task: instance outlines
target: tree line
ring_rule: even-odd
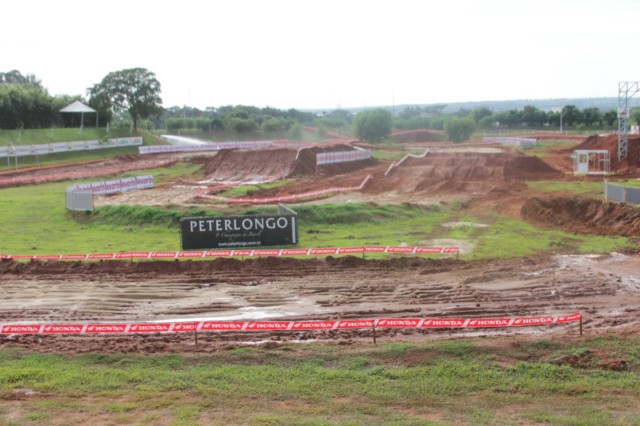
[[[269,107],[261,108],[243,105],[211,107],[201,110],[189,106],[162,108],[161,86],[154,73],[144,68],[133,68],[109,73],[100,82],[87,89],[87,99],[80,95],[51,96],[36,76],[22,74],[18,71],[0,72],[0,129],[37,128],[69,125],[69,118],[59,114],[60,109],[76,100],[86,103],[98,112],[100,126],[117,123],[135,128],[141,123],[147,126],[175,131],[184,130],[198,130],[204,132],[252,133],[259,132],[287,132],[291,138],[301,138],[303,126],[313,126],[320,137],[325,137],[330,129],[337,132],[356,136],[367,142],[378,143],[389,138],[392,128],[407,130],[426,128],[444,130],[449,140],[456,141],[468,140],[475,130],[494,128],[578,128],[612,128],[618,124],[616,110],[602,111],[595,107],[580,109],[571,104],[555,111],[545,111],[531,105],[502,112],[494,112],[484,106],[472,110],[462,109],[455,113],[443,113],[446,104],[426,106],[410,106],[395,114],[388,108],[379,108],[354,114],[342,109],[319,113],[304,112],[295,109],[281,110]],[[631,109],[631,120],[640,123],[640,109]],[[88,126],[96,122],[94,117],[85,117]]]

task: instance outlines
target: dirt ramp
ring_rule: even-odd
[[[375,164],[375,160],[371,159],[344,163],[333,164],[316,167],[316,157],[318,153],[329,152],[354,151],[352,146],[345,144],[333,144],[335,145],[317,146],[299,149],[295,166],[290,176],[305,176],[319,174],[319,175],[328,176],[353,172]]]
[[[423,158],[417,158],[409,157],[385,176],[378,179],[373,187],[379,191],[420,192],[452,192],[485,193],[504,187],[509,187],[513,181],[537,179],[549,179],[557,177],[561,174],[538,158],[510,153],[497,153],[489,154],[445,152],[431,152]]]
[[[286,149],[275,149],[271,150],[222,150],[204,166],[207,181],[218,182],[243,183],[272,181],[290,175],[294,170],[296,163],[296,150]]]
[[[640,236],[640,209],[621,203],[613,203],[592,199],[579,199],[562,197],[547,199],[542,199],[535,197],[528,200],[523,206],[521,212],[522,217],[531,222],[549,225],[576,232],[592,234],[607,235]]]
[[[395,131],[392,134],[392,138],[394,142],[402,143],[419,142],[441,142],[445,140],[443,131],[430,129],[417,129],[419,130]]]

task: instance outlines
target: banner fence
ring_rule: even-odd
[[[579,322],[582,324],[582,315],[578,313],[563,316],[476,318],[394,318],[304,321],[230,321],[208,320],[188,322],[155,322],[95,323],[40,323],[8,324],[0,325],[0,334],[130,334],[153,333],[169,333],[211,331],[290,331],[380,329],[466,329],[541,326]]]
[[[459,254],[459,247],[453,246],[435,246],[431,247],[415,246],[360,246],[356,247],[328,248],[271,249],[241,250],[203,250],[150,252],[144,251],[135,251],[112,253],[90,254],[66,254],[44,255],[20,255],[0,254],[0,259],[31,260],[70,260],[143,259],[176,259],[232,257],[276,257],[361,254],[371,253],[420,254]]]

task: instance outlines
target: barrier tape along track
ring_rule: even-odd
[[[206,192],[212,189],[208,189],[202,190],[196,193],[196,197],[229,203],[262,204],[288,201],[313,197],[328,194],[342,192],[350,192],[362,190],[373,177],[369,174],[359,186],[349,187],[335,187],[298,194],[266,198],[230,198],[206,194]]]
[[[119,323],[70,323],[48,324],[8,324],[0,325],[0,334],[85,334],[89,335],[106,334],[174,333],[181,332],[212,331],[300,331],[323,330],[346,330],[380,328],[405,329],[470,329],[538,326],[579,322],[583,319],[579,312],[570,315],[562,316],[499,318],[390,318],[347,320],[305,321],[223,321],[209,320],[189,322]]]
[[[264,249],[214,250],[176,251],[148,252],[143,251],[93,254],[68,254],[46,255],[18,255],[0,254],[0,259],[59,260],[90,260],[113,259],[172,259],[231,257],[269,257],[302,256],[332,255],[347,254],[374,253],[419,254],[459,254],[459,247],[453,246],[437,246],[431,247],[409,246],[361,246],[359,247],[325,248],[277,249]]]

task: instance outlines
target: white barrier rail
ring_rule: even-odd
[[[427,156],[430,151],[428,148],[423,154],[419,155],[409,154],[405,155],[402,159],[395,163],[392,163],[389,167],[385,172],[385,176],[386,176],[403,163],[409,158],[423,158]]]
[[[519,145],[525,147],[530,147],[536,144],[537,140],[532,138],[512,137],[483,137],[483,142],[488,143],[498,143],[508,145]]]
[[[326,152],[318,153],[316,156],[316,165],[318,166],[326,164],[334,164],[347,162],[351,162],[369,159],[371,158],[371,150],[355,150],[351,151],[344,151]]]
[[[229,149],[244,149],[269,147],[274,145],[274,141],[240,141],[238,142],[227,142],[186,145],[164,145],[142,146],[139,147],[139,154],[153,154],[164,153],[185,152],[208,151],[213,151]]]
[[[50,154],[74,151],[94,150],[112,148],[134,146],[141,146],[144,140],[140,137],[132,137],[130,138],[120,138],[108,139],[107,141],[93,140],[32,145],[4,146],[0,147],[0,158]]]
[[[66,188],[66,192],[76,192],[74,191],[90,192],[94,194],[107,194],[125,192],[129,190],[137,189],[154,188],[154,175],[146,175],[144,176],[139,176],[108,181],[104,181],[81,184],[70,186]]]

